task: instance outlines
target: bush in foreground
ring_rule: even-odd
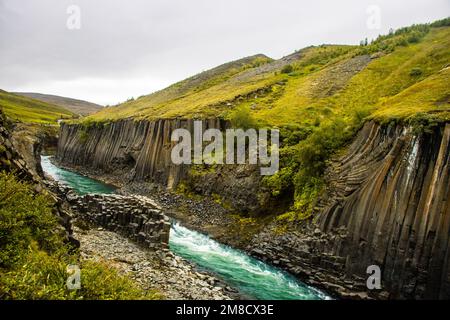
[[[69,248],[63,241],[63,237],[57,232],[60,228],[55,217],[52,213],[53,202],[49,196],[34,193],[31,186],[24,182],[20,182],[13,174],[2,172],[0,176],[0,299],[86,299],[90,300],[103,299],[157,299],[161,296],[152,291],[145,291],[138,287],[128,278],[118,274],[116,270],[101,262],[79,261],[78,255],[69,253]],[[68,290],[66,284],[69,275],[66,269],[69,264],[79,265],[81,272],[81,290]]]

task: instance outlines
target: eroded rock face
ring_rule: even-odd
[[[433,298],[450,298],[450,271],[448,261],[450,222],[449,174],[450,170],[450,124],[434,129],[432,133],[413,134],[407,129],[400,127],[384,127],[374,124],[367,124],[351,147],[347,155],[330,172],[330,182],[329,193],[322,203],[325,207],[318,217],[317,223],[325,233],[344,227],[348,233],[347,245],[336,244],[335,254],[347,257],[346,272],[360,274],[364,272],[369,264],[377,264],[384,270],[383,277],[391,293],[395,296]]]
[[[105,125],[85,127],[77,125],[62,124],[61,129],[57,156],[59,161],[66,164],[77,165],[103,171],[107,173],[115,172],[123,174],[126,178],[134,180],[144,180],[150,178],[155,181],[169,187],[176,185],[184,173],[184,167],[173,165],[170,157],[172,147],[175,143],[171,142],[171,133],[177,128],[185,128],[193,132],[193,120],[158,120],[153,122],[145,121],[122,120]],[[204,121],[204,128],[221,128],[220,120]]]
[[[450,298],[449,238],[450,230],[449,170],[450,162],[450,124],[434,128],[432,132],[415,134],[410,129],[399,126],[381,126],[375,123],[367,123],[360,132],[344,156],[333,163],[327,174],[328,185],[325,194],[316,208],[314,220],[285,235],[279,236],[268,230],[255,238],[248,250],[255,250],[254,254],[268,259],[313,283],[318,281],[341,295],[351,297],[350,292],[354,291],[374,297],[444,299]],[[371,265],[378,265],[382,271],[381,279],[383,290],[366,290],[367,267]]]
[[[10,128],[12,125],[3,114],[0,109],[0,171],[13,172],[20,178],[25,180],[31,183],[36,185],[36,190],[41,190],[43,186],[40,186],[40,179],[35,172],[31,171],[29,164],[25,160],[17,149],[13,142],[12,134]]]

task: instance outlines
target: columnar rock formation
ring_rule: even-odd
[[[146,247],[152,249],[157,249],[161,247],[167,247],[169,242],[170,226],[169,218],[162,213],[155,205],[155,204],[145,197],[135,196],[107,195],[86,195],[81,197],[73,196],[69,198],[72,205],[72,210],[81,218],[109,230],[117,232]]]
[[[347,258],[346,273],[365,273],[368,264],[377,264],[384,270],[383,278],[393,294],[413,297],[436,298],[450,297],[450,267],[448,257],[450,246],[449,240],[450,226],[450,123],[443,127],[436,127],[431,132],[415,135],[408,128],[398,127],[382,127],[373,123],[365,126],[358,137],[351,146],[347,154],[330,172],[329,196],[324,199],[325,209],[319,214],[318,224],[325,233],[344,227],[348,233],[347,245],[336,244],[334,253]]]
[[[450,242],[450,124],[433,128],[430,132],[415,134],[412,129],[399,126],[382,126],[375,123],[367,123],[347,151],[346,155],[334,162],[327,175],[328,184],[326,192],[316,208],[314,222],[289,236],[260,235],[249,248],[255,255],[264,256],[303,277],[316,281],[330,284],[329,289],[341,292],[348,290],[366,292],[367,266],[378,265],[382,271],[382,282],[383,292],[375,290],[369,293],[375,297],[380,296],[395,298],[450,298],[450,266],[449,262]]]
[[[178,166],[171,163],[171,149],[174,144],[171,140],[171,133],[178,128],[185,128],[193,132],[194,120],[190,119],[186,120],[177,119],[169,120],[162,119],[155,121],[143,121],[123,120],[106,124],[93,125],[86,127],[79,125],[62,124],[58,146],[58,160],[65,164],[78,165],[109,173],[113,172],[122,173],[124,177],[139,181],[150,179],[171,188],[177,184],[185,173],[184,166]],[[203,120],[203,130],[211,128],[223,128],[226,124],[218,119]]]
[[[8,127],[12,126],[8,121],[0,109],[0,171],[4,171],[8,172],[13,171],[18,176],[22,179],[26,180],[35,184],[38,191],[42,190],[42,188],[39,184],[40,179],[30,168],[16,148],[12,142],[12,135]]]
[[[189,130],[194,138],[194,120],[171,119],[152,121],[134,121],[129,119],[110,123],[87,126],[63,123],[61,127],[57,155],[57,159],[62,165],[76,168],[96,174],[108,174],[118,181],[113,181],[118,184],[124,184],[130,181],[151,181],[173,190],[181,181],[189,176],[190,187],[197,192],[207,195],[220,194],[225,201],[241,212],[248,211],[256,211],[261,208],[261,204],[265,198],[254,192],[262,178],[257,167],[253,165],[223,166],[217,166],[213,172],[209,171],[196,175],[190,175],[190,165],[175,165],[171,160],[171,150],[175,142],[171,142],[171,133],[178,128],[184,128]],[[223,130],[229,127],[228,123],[219,119],[202,120],[202,127],[204,131],[211,128]]]

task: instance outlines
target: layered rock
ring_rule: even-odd
[[[328,186],[316,209],[314,221],[285,236],[276,236],[272,231],[260,234],[249,248],[256,255],[265,257],[304,278],[329,284],[328,289],[339,293],[358,291],[361,296],[400,298],[437,298],[446,299],[450,298],[450,272],[448,255],[449,251],[450,217],[449,177],[450,167],[450,124],[433,128],[430,132],[414,133],[412,129],[399,126],[383,126],[372,122],[365,125],[347,151],[346,155],[334,162],[327,173]],[[368,290],[366,286],[367,268],[371,265],[378,265],[382,271],[382,291]]]

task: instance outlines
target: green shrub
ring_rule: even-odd
[[[250,109],[250,107],[246,106],[239,106],[234,109],[229,115],[229,119],[231,123],[234,128],[240,128],[246,130],[252,128],[256,129],[258,128],[258,124],[252,115]]]
[[[292,65],[288,65],[290,64],[286,65],[282,68],[281,73],[285,74],[289,74],[289,73],[293,72],[294,68],[293,69]]]
[[[162,295],[153,290],[144,291],[128,278],[124,276],[119,275],[116,270],[108,266],[102,262],[85,261],[81,265],[81,290],[77,294],[77,298],[100,300],[140,300],[144,299],[149,300],[154,300],[161,299]]]
[[[443,27],[450,26],[450,17],[446,18],[445,18],[441,20],[436,21],[430,24],[431,27]]]
[[[84,128],[79,131],[79,139],[81,143],[86,143],[89,137],[89,135],[86,128]]]
[[[281,219],[298,220],[310,218],[314,204],[323,187],[323,174],[328,161],[335,152],[347,142],[359,125],[359,121],[352,119],[349,123],[340,118],[336,118],[329,122],[322,124],[317,128],[307,137],[294,146],[286,146],[280,149],[280,169],[275,175],[266,177],[263,180],[264,185],[271,191],[272,196],[277,197],[286,194],[293,194],[293,202],[291,207],[291,211],[280,217]]]
[[[74,264],[74,258],[69,256],[62,250],[57,254],[50,255],[43,251],[38,249],[35,245],[31,245],[26,254],[22,263],[15,268],[9,271],[0,271],[0,299],[31,299],[60,300],[72,299],[103,300],[159,299],[161,296],[153,291],[144,291],[136,286],[130,279],[120,275],[113,269],[101,262],[84,261],[79,263],[81,274],[80,272],[81,288],[78,290],[71,290],[67,289],[66,282],[68,275],[66,269],[68,264]]]
[[[59,299],[74,298],[77,291],[68,291],[65,282],[68,276],[66,272],[66,264],[59,260],[56,255],[52,256],[38,249],[36,244],[32,243],[26,250],[20,250],[22,257],[21,263],[17,263],[16,267],[9,269],[0,269],[0,299]]]
[[[21,252],[27,249],[32,241],[36,241],[39,246],[48,250],[53,250],[62,244],[61,239],[56,235],[57,225],[56,218],[52,213],[52,203],[49,197],[40,194],[34,195],[32,188],[29,184],[17,181],[13,174],[9,174],[2,172],[0,175],[0,267],[11,267],[20,257]]]
[[[422,75],[423,72],[422,69],[418,68],[414,68],[410,71],[409,75],[413,77],[417,77],[421,75]]]
[[[129,279],[120,275],[113,269],[102,263],[87,261],[80,261],[79,256],[73,253],[63,241],[62,235],[58,232],[61,228],[52,212],[53,202],[50,197],[42,194],[36,194],[31,185],[20,181],[11,173],[1,172],[0,177],[0,300],[5,299],[156,299],[161,297],[153,291],[144,291],[138,287]],[[80,266],[81,272],[81,290],[68,290],[66,286],[67,274],[66,267],[70,264],[76,264]]]

